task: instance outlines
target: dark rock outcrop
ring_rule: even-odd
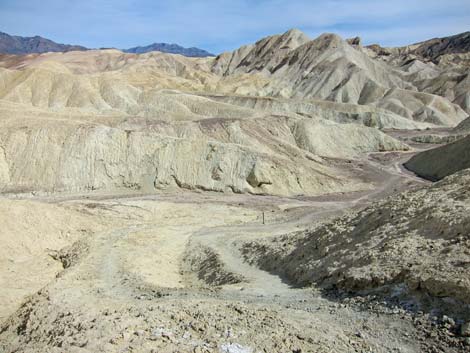
[[[79,51],[89,50],[83,46],[75,45],[60,44],[48,39],[38,36],[30,37],[12,36],[6,33],[0,32],[0,53],[11,54],[26,54],[35,53],[56,52]]]
[[[166,53],[174,54],[178,54],[189,57],[203,57],[216,56],[206,51],[195,47],[187,48],[180,46],[176,44],[160,43],[154,43],[147,46],[138,46],[133,48],[127,49],[122,50],[127,53],[133,53],[140,54],[149,52],[154,51],[158,51]]]

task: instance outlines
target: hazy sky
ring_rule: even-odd
[[[184,46],[196,46],[216,53],[237,48],[241,45],[253,42],[264,36],[284,32],[291,28],[297,28],[314,37],[324,32],[335,32],[344,37],[361,36],[366,44],[377,43],[388,46],[408,44],[438,36],[445,36],[470,30],[470,0],[290,0],[286,1],[272,0],[101,0],[0,0],[0,31],[23,36],[40,35],[62,43],[84,45],[88,47],[110,47],[125,48],[157,42],[177,43]]]

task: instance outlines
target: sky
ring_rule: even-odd
[[[284,32],[291,28],[298,28],[313,38],[325,32],[337,33],[345,38],[360,36],[365,44],[379,43],[384,46],[400,46],[436,37],[448,36],[470,30],[470,0],[290,0],[286,1],[270,0],[93,0],[0,0],[0,30],[13,35],[30,36],[39,35],[61,43],[82,45],[92,48],[107,47],[126,48],[158,42],[176,43],[187,47],[194,46],[216,53],[236,49],[242,45],[252,43],[266,36]]]

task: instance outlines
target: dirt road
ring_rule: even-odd
[[[412,315],[400,309],[375,304],[367,310],[357,303],[347,304],[325,297],[314,288],[294,288],[277,276],[261,270],[244,262],[238,246],[245,241],[284,234],[310,227],[313,223],[365,205],[396,191],[418,185],[423,182],[399,167],[406,155],[374,155],[364,162],[374,186],[371,190],[349,195],[333,195],[329,198],[285,198],[188,192],[176,195],[154,195],[114,198],[105,197],[68,199],[60,198],[54,202],[62,207],[86,214],[93,218],[107,218],[112,226],[62,251],[60,258],[66,268],[44,288],[25,301],[24,305],[4,322],[0,332],[1,352],[32,352],[42,351],[61,352],[261,352],[352,352],[356,351],[393,352],[416,352],[424,350],[419,340],[424,340],[428,333],[415,325]],[[264,211],[266,224],[261,223]]]

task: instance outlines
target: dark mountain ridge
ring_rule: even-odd
[[[57,52],[80,51],[90,50],[83,46],[57,43],[49,39],[38,36],[31,37],[13,36],[6,33],[0,32],[0,53],[19,55],[35,53]],[[196,48],[197,47],[186,48],[176,44],[160,43],[154,43],[147,46],[139,46],[127,49],[122,49],[123,52],[140,54],[154,51],[158,51],[166,53],[178,54],[190,57],[203,57],[214,56],[214,55],[202,49]]]
[[[154,43],[147,46],[139,46],[132,48],[121,50],[127,53],[134,53],[138,54],[145,53],[153,51],[157,51],[174,54],[178,54],[183,55],[189,57],[204,57],[215,56],[215,55],[204,50],[194,47],[186,48],[176,44],[160,43]]]
[[[6,33],[0,32],[0,53],[11,54],[26,54],[35,53],[56,52],[79,51],[88,50],[85,47],[77,45],[60,44],[48,39],[38,36],[30,37],[12,36]]]

